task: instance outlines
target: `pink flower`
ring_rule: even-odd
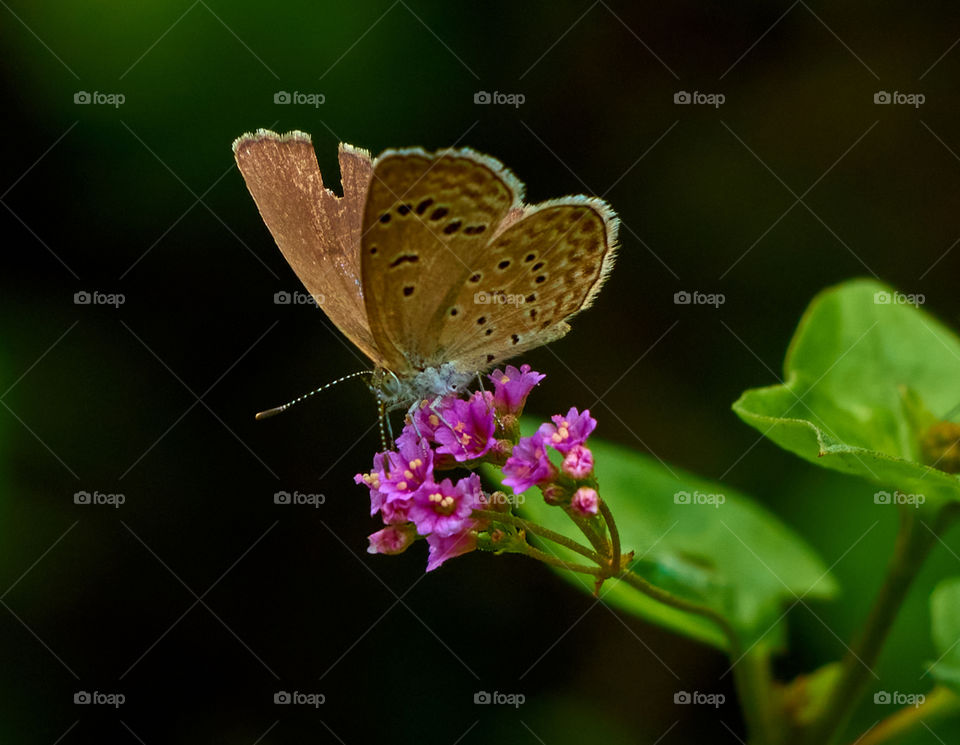
[[[409,494],[401,495],[393,494],[386,496],[380,508],[384,524],[391,525],[409,522],[409,510],[413,503],[413,495]]]
[[[533,486],[545,483],[552,480],[556,474],[556,470],[547,457],[542,435],[538,432],[531,437],[521,438],[503,467],[503,473],[508,477],[503,480],[503,484],[512,488],[515,493],[519,494],[529,489]]]
[[[426,571],[430,572],[439,567],[447,560],[475,550],[477,545],[477,535],[468,526],[464,531],[448,536],[440,536],[436,534],[432,534],[426,538],[429,548],[429,556]]]
[[[381,491],[382,484],[386,479],[386,475],[384,465],[385,453],[376,453],[373,460],[374,467],[372,471],[355,475],[354,479],[357,484],[364,484],[369,488],[371,503],[371,515],[375,515],[381,508],[386,498],[386,494]]]
[[[472,511],[483,503],[479,475],[472,473],[454,485],[450,479],[445,479],[440,483],[428,482],[423,485],[414,496],[408,512],[409,517],[416,525],[418,533],[425,536],[435,534],[442,537],[448,537],[460,532],[469,524]]]
[[[494,386],[494,392],[493,401],[497,411],[501,416],[509,414],[517,415],[521,413],[527,397],[533,388],[544,379],[545,375],[531,371],[530,365],[524,364],[518,369],[511,365],[506,366],[505,371],[496,370],[488,376]]]
[[[416,540],[416,527],[408,523],[403,525],[391,525],[369,536],[369,542],[368,553],[375,554],[386,554],[390,555],[402,553]]]
[[[427,440],[417,438],[414,432],[405,430],[396,441],[398,451],[385,453],[389,467],[388,471],[382,473],[379,490],[389,497],[393,495],[411,495],[433,475],[433,453]]]
[[[551,446],[559,452],[565,454],[574,446],[583,444],[596,427],[597,421],[590,416],[589,410],[584,410],[582,414],[575,408],[571,408],[565,416],[555,415],[551,418],[554,424],[546,423],[540,426],[539,431],[543,438],[545,443]]]
[[[593,470],[594,461],[591,450],[583,445],[575,445],[567,451],[562,463],[561,468],[564,473],[575,479],[582,479],[587,477]]]
[[[442,426],[439,416],[431,408],[429,400],[423,400],[415,411],[412,417],[412,423],[405,424],[404,433],[410,432],[416,435],[418,431],[420,436],[432,440],[438,428]]]
[[[587,487],[580,487],[574,494],[571,500],[571,507],[582,515],[587,516],[595,516],[598,512],[599,498],[598,494],[594,489]]]
[[[434,440],[441,445],[437,449],[437,454],[452,454],[456,460],[461,462],[479,458],[486,454],[496,443],[494,436],[496,426],[493,409],[488,398],[478,391],[468,400],[450,398],[442,410],[442,420],[447,426],[442,426],[435,432]]]

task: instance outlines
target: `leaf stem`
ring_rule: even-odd
[[[731,668],[740,705],[750,736],[750,742],[756,745],[767,745],[780,742],[781,729],[778,725],[777,713],[774,707],[776,690],[772,678],[769,649],[766,645],[758,643],[751,647],[738,658],[733,659]]]
[[[904,707],[881,722],[855,741],[855,745],[881,745],[918,729],[922,726],[936,719],[941,719],[960,712],[960,698],[946,687],[937,686],[927,696],[922,704]]]
[[[944,519],[937,519],[933,527],[924,522],[920,510],[904,505],[900,512],[901,522],[894,553],[889,565],[885,579],[863,626],[842,660],[839,674],[822,713],[807,729],[805,742],[811,745],[830,745],[840,738],[871,676],[877,676],[873,669],[885,641],[913,582],[943,527]]]

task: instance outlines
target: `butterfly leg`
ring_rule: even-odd
[[[484,387],[482,378],[481,374],[477,371],[477,377],[478,383],[480,390],[483,394],[486,394],[486,390]],[[502,422],[499,416],[494,409],[494,416],[497,426],[502,428]]]
[[[386,425],[388,440],[390,444],[391,449],[394,445],[395,441],[391,421],[389,416],[389,412],[385,412],[384,417]]]
[[[418,440],[424,438],[416,419],[415,412],[421,407],[421,402],[419,401],[411,405],[406,415],[406,419],[408,419],[414,430],[417,436]]]
[[[441,423],[449,429],[454,430],[454,427],[448,422],[447,422],[438,406],[439,403],[443,400],[444,396],[438,395],[429,405],[430,411],[435,414]]]
[[[390,407],[386,404],[381,390],[378,388],[375,392],[377,397],[380,438],[383,451],[389,450],[393,448],[394,440],[392,425],[389,415],[390,411]]]

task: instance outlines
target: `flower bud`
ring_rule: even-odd
[[[562,465],[562,471],[569,476],[575,479],[583,479],[590,475],[593,469],[594,461],[591,450],[583,445],[575,445],[565,454]]]
[[[552,505],[556,505],[564,503],[569,497],[569,492],[562,485],[555,483],[551,483],[541,487],[543,497],[546,503]]]
[[[575,511],[584,516],[594,516],[598,514],[599,506],[599,496],[595,489],[588,487],[580,487],[574,494],[571,500],[571,506]]]
[[[416,529],[412,522],[400,525],[391,525],[367,537],[369,541],[368,553],[392,555],[402,553],[416,540]]]

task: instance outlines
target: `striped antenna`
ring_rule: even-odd
[[[350,379],[364,375],[372,375],[374,371],[362,371],[355,372],[332,381],[285,404],[257,413],[255,417],[258,420],[266,419],[281,413],[310,397],[335,385]]]

